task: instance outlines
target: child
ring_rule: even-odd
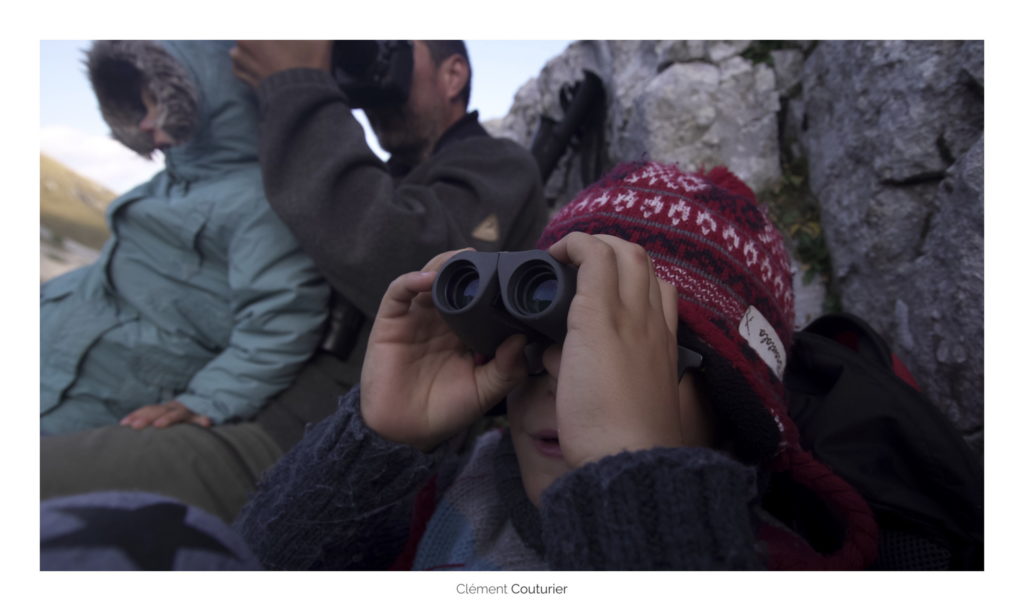
[[[876,531],[869,509],[852,489],[799,450],[795,428],[786,415],[782,375],[793,332],[793,300],[788,259],[781,237],[745,185],[723,168],[693,175],[656,162],[621,165],[566,206],[550,222],[538,244],[558,260],[580,267],[565,342],[543,351],[544,374],[528,376],[522,335],[508,338],[485,365],[466,350],[433,308],[429,292],[437,270],[452,253],[441,254],[421,271],[398,277],[385,294],[371,335],[360,386],[343,398],[336,414],[308,432],[304,440],[266,475],[259,492],[244,510],[237,525],[265,568],[318,568],[629,569],[863,568],[873,560]],[[802,536],[761,507],[761,490],[769,472],[777,472],[824,503],[823,515],[839,521],[835,542]],[[465,452],[456,452],[460,436],[480,415],[507,396],[508,430],[483,433]],[[704,364],[677,377],[677,344],[702,354]]]
[[[118,140],[144,157],[162,149],[167,169],[112,202],[107,213],[112,235],[97,262],[49,281],[41,287],[41,431],[50,435],[119,424],[135,428],[162,427],[184,422],[206,426],[252,416],[275,393],[285,388],[319,342],[328,293],[326,283],[270,208],[263,194],[258,159],[258,116],[255,96],[232,76],[227,43],[196,41],[96,41],[89,51],[86,65],[104,117]]]

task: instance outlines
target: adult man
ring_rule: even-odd
[[[472,71],[463,41],[412,41],[413,66],[408,98],[401,106],[368,107],[365,112],[382,147],[392,154],[386,165],[368,147],[361,127],[352,115],[347,96],[331,76],[331,41],[239,41],[231,52],[237,77],[257,88],[263,118],[261,160],[268,199],[335,290],[331,350],[321,350],[291,387],[260,415],[260,422],[283,448],[298,442],[307,423],[319,420],[333,410],[338,397],[357,381],[370,323],[362,317],[372,317],[389,283],[400,274],[419,268],[439,252],[468,246],[481,250],[512,250],[532,247],[546,220],[539,174],[531,154],[513,142],[490,137],[479,124],[476,112],[467,113]],[[338,344],[357,344],[347,355],[347,346],[338,351]]]
[[[529,153],[512,142],[489,137],[468,109],[470,67],[462,41],[413,42],[414,67],[408,100],[399,108],[370,109],[367,113],[383,147],[393,154],[386,165],[370,150],[345,96],[329,73],[331,43],[326,41],[240,41],[232,52],[236,75],[257,88],[262,118],[260,158],[268,200],[327,279],[336,293],[326,345],[305,366],[295,383],[262,411],[256,421],[212,427],[210,435],[192,435],[192,428],[149,431],[144,439],[110,427],[89,433],[88,438],[46,442],[41,463],[43,497],[113,488],[134,488],[176,497],[230,520],[241,506],[261,471],[301,438],[306,425],[333,413],[338,397],[357,381],[372,316],[389,282],[400,274],[419,268],[438,252],[469,246],[482,250],[531,248],[546,220],[538,169]],[[195,459],[167,461],[167,437],[189,437],[174,444],[178,453],[182,443],[192,443],[203,464],[216,464],[220,474],[197,468]]]

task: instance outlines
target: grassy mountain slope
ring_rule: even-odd
[[[61,242],[66,238],[98,251],[109,236],[104,217],[105,208],[116,196],[113,192],[74,172],[59,162],[40,154],[40,223],[48,232],[52,242]]]

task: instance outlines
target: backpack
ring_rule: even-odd
[[[789,397],[789,412],[800,433],[801,446],[854,487],[869,505],[879,526],[879,557],[870,568],[878,570],[983,570],[983,475],[979,459],[937,407],[925,397],[904,365],[894,356],[885,340],[864,321],[850,314],[823,315],[797,334],[784,381]],[[820,508],[802,501],[798,491],[783,487],[770,492],[776,513],[797,530],[821,537],[831,525],[824,524]]]

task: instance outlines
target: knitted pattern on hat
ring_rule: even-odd
[[[618,166],[597,183],[583,191],[554,217],[538,241],[538,248],[546,248],[569,233],[609,234],[643,246],[651,257],[657,276],[677,287],[681,342],[704,355],[703,373],[712,391],[711,399],[715,412],[731,423],[741,458],[762,461],[796,439],[786,414],[782,378],[787,352],[793,337],[794,306],[789,261],[781,235],[758,204],[749,187],[721,166],[706,173],[685,173],[674,166],[652,162],[633,162]]]
[[[794,302],[789,260],[782,237],[748,187],[724,167],[689,174],[672,165],[650,162],[623,163],[581,193],[554,216],[537,244],[544,249],[571,232],[613,235],[646,248],[657,276],[678,288],[679,344],[700,352],[704,358],[699,374],[705,381],[712,410],[723,424],[734,453],[744,461],[757,462],[790,474],[795,481],[815,492],[844,523],[847,533],[841,550],[821,556],[807,545],[793,545],[782,535],[766,541],[772,568],[863,568],[872,562],[877,551],[877,527],[869,507],[856,490],[800,448],[798,430],[787,414],[783,376],[794,333]]]

